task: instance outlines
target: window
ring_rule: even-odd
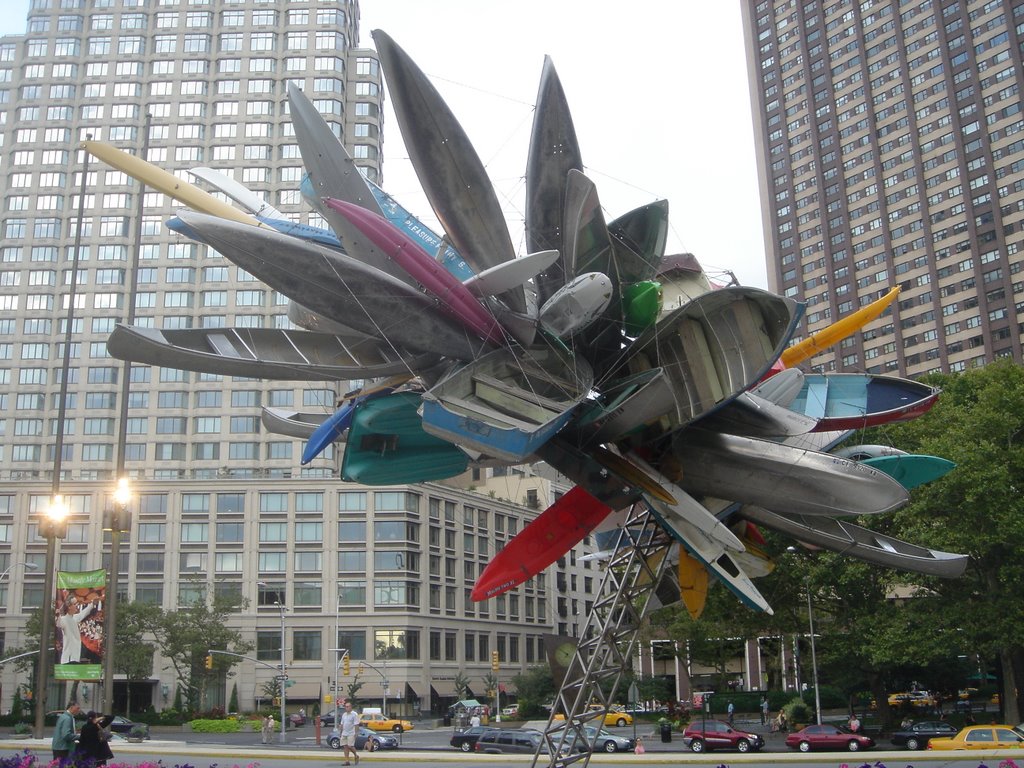
[[[322,661],[322,632],[319,630],[295,630],[293,633],[293,659],[296,661]]]

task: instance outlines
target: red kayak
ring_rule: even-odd
[[[530,523],[503,548],[485,568],[471,594],[472,601],[481,601],[501,594],[519,585],[553,563],[586,537],[594,528],[612,512],[612,508],[604,504],[581,487],[575,486]]]

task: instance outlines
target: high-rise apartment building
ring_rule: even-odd
[[[52,495],[66,332],[71,331],[59,486],[73,510],[70,527],[59,548],[58,569],[76,571],[110,566],[110,539],[101,526],[114,484],[124,364],[108,356],[105,339],[124,318],[135,272],[135,324],[159,328],[290,327],[287,300],[207,247],[173,234],[163,226],[178,204],[151,189],[142,196],[136,181],[92,158],[88,165],[77,144],[86,137],[109,142],[188,179],[187,169],[206,165],[232,175],[296,221],[324,226],[298,193],[304,171],[288,113],[285,84],[298,82],[374,181],[381,176],[381,78],[375,51],[357,48],[359,6],[352,0],[33,0],[25,34],[0,38],[0,473],[0,569],[12,568],[0,586],[3,645],[24,645],[24,612],[44,604],[45,541],[38,534],[38,515]],[[494,552],[552,500],[559,487],[523,469],[495,479],[481,469],[462,484],[367,488],[337,480],[337,455],[329,450],[307,467],[300,466],[301,441],[264,431],[260,406],[329,413],[354,382],[266,382],[134,364],[130,370],[124,464],[135,490],[132,530],[125,537],[118,565],[120,599],[147,600],[173,610],[204,590],[241,595],[249,601],[236,620],[261,662],[278,662],[284,626],[293,700],[310,706],[335,674],[336,647],[388,671],[390,691],[370,672],[360,695],[404,711],[439,709],[452,699],[454,677],[464,673],[480,695],[492,650],[499,650],[507,676],[542,658],[543,633],[574,634],[587,614],[597,572],[570,553],[564,563],[497,600],[476,606],[468,597],[473,583]],[[151,680],[132,685],[135,705],[170,706],[177,684],[157,657]],[[236,678],[242,708],[252,708],[273,670],[245,661]],[[27,681],[6,665],[0,673],[7,692]],[[210,703],[227,703],[224,680],[210,690]],[[73,315],[69,315],[76,244],[78,261]],[[115,698],[123,703],[127,684],[116,683]],[[51,686],[54,708],[62,692]]]
[[[1024,114],[1021,109],[1024,2],[1009,0],[743,0],[743,9],[770,287],[807,303],[807,329],[812,332],[872,301],[897,284],[903,289],[891,314],[811,362],[819,369],[914,375],[930,371],[955,371],[1006,356],[1022,362],[1024,175]]]

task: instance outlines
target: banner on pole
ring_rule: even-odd
[[[98,681],[102,679],[102,664],[104,656],[104,638],[103,629],[106,573],[104,569],[84,572],[57,572],[55,603],[55,680],[77,680]]]

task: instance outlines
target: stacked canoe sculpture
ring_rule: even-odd
[[[470,466],[545,461],[577,484],[514,538],[491,562],[472,593],[475,600],[500,594],[544,569],[595,529],[613,527],[623,509],[645,502],[673,538],[683,596],[692,613],[699,613],[709,581],[720,581],[750,607],[771,611],[751,579],[771,569],[757,526],[882,565],[948,577],[962,574],[967,557],[911,545],[841,519],[890,511],[906,503],[909,487],[941,477],[953,464],[935,457],[911,456],[881,445],[836,449],[856,429],[919,416],[932,406],[939,392],[913,381],[880,375],[803,373],[797,365],[880,316],[898,290],[794,345],[803,305],[755,287],[713,285],[692,256],[665,254],[668,204],[656,201],[607,222],[594,183],[586,176],[565,95],[550,59],[544,61],[526,170],[525,234],[528,254],[517,257],[498,200],[482,163],[453,114],[413,60],[382,31],[372,33],[412,163],[444,233],[438,236],[362,175],[330,127],[296,86],[288,85],[290,110],[305,169],[303,196],[331,228],[297,225],[236,181],[210,168],[190,172],[234,201],[229,203],[107,144],[83,142],[90,153],[187,205],[168,227],[209,246],[289,299],[293,329],[234,328],[171,330],[118,326],[108,341],[109,352],[122,359],[212,373],[284,380],[365,380],[332,414],[263,409],[267,429],[307,440],[304,463],[333,443],[343,443],[342,479],[374,485],[435,481],[462,473]]]

